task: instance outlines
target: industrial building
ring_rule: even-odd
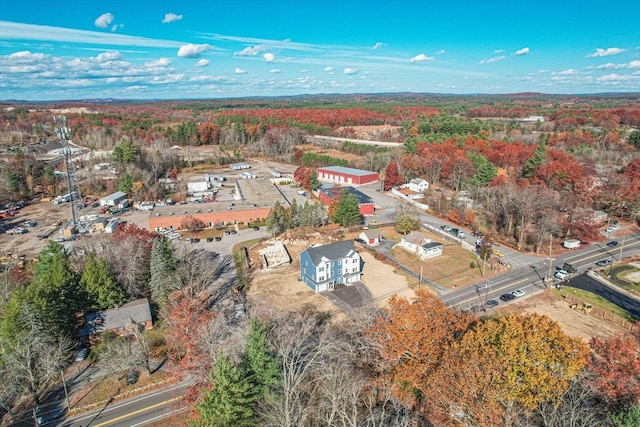
[[[113,207],[117,206],[128,198],[127,194],[121,191],[118,191],[108,196],[104,197],[99,200],[100,206]]]
[[[362,170],[339,166],[330,166],[326,167],[321,167],[317,168],[318,180],[327,181],[342,184],[362,185],[374,182],[378,180],[378,173],[376,172]]]
[[[325,184],[318,190],[318,196],[327,206],[335,199],[340,197],[343,190],[347,191],[358,199],[360,214],[363,215],[367,215],[374,214],[375,210],[375,204],[369,196],[354,188],[349,186],[340,188],[335,188],[331,185]]]

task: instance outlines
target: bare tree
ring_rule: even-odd
[[[598,403],[592,394],[590,389],[582,376],[574,379],[567,391],[559,398],[559,402],[550,402],[540,407],[537,413],[530,422],[531,426],[554,427],[596,427],[610,425],[606,420],[606,411]]]
[[[20,312],[22,332],[12,339],[0,338],[0,349],[1,353],[0,374],[3,383],[12,387],[16,387],[22,393],[29,394],[36,405],[40,404],[40,397],[42,391],[60,377],[60,373],[69,364],[69,357],[74,347],[74,342],[67,336],[56,337],[41,327],[42,323],[28,305],[25,303]]]
[[[228,283],[225,279],[226,274],[233,269],[233,260],[230,255],[222,257],[212,252],[185,248],[177,251],[178,263],[174,274],[174,278],[173,282],[175,290],[180,290],[185,297],[194,298],[200,297],[206,293],[213,295],[221,291]]]

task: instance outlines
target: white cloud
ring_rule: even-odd
[[[330,66],[326,66],[324,69],[324,71],[330,74],[333,74],[334,68],[335,67]]]
[[[371,48],[375,50],[380,48],[384,45],[383,44],[382,42],[378,42]]]
[[[160,58],[156,60],[145,62],[144,65],[145,67],[150,68],[165,67],[171,64],[171,60],[169,58],[163,57],[165,58]]]
[[[410,59],[410,62],[414,63],[417,62],[422,62],[432,60],[435,58],[427,56],[426,55],[422,53],[415,56]]]
[[[166,13],[162,21],[162,23],[169,23],[177,21],[182,20],[183,16],[184,15],[179,15],[172,13]]]
[[[236,75],[237,74],[247,74],[247,71],[243,69],[237,68],[236,67],[234,71]]]
[[[497,55],[504,52],[504,50],[502,49],[497,49],[492,52],[494,53],[492,54]]]
[[[117,60],[121,59],[122,55],[117,51],[108,51],[110,52],[105,52],[101,53],[96,57],[97,61],[101,63],[104,62]]]
[[[113,14],[109,13],[104,13],[96,19],[94,23],[96,27],[101,28],[106,28],[110,25],[111,25],[115,18]]]
[[[558,75],[565,76],[574,75],[578,74],[578,71],[570,68],[571,69],[562,70],[564,71],[553,72],[552,75]]]
[[[617,48],[613,47],[614,48],[610,48],[604,49],[598,48],[597,47],[595,52],[587,55],[586,58],[604,57],[608,56],[615,55],[625,52],[626,50],[621,48]]]
[[[505,59],[505,57],[503,54],[502,56],[498,56],[487,59],[484,59],[479,62],[479,64],[485,64],[497,62],[501,61]]]
[[[441,55],[445,53],[445,50],[442,49],[436,52],[435,51],[435,55]]]
[[[346,75],[352,75],[357,73],[357,70],[347,67],[345,67],[343,73]]]
[[[203,67],[207,66],[210,62],[209,60],[205,59],[200,59],[195,63],[195,67]]]
[[[283,71],[280,69],[272,69],[271,68],[270,73],[280,73]]]
[[[194,44],[190,43],[180,47],[178,53],[178,57],[197,58],[202,53],[211,49],[211,46],[207,44]]]
[[[267,48],[263,45],[258,45],[256,46],[248,46],[243,49],[243,50],[235,52],[234,53],[235,56],[254,56],[263,51]]]
[[[596,80],[599,82],[604,82],[618,84],[616,83],[622,82],[635,81],[640,82],[640,75],[623,75],[612,73],[613,74],[603,75]]]
[[[263,57],[267,63],[271,63],[272,62],[275,60],[275,54],[271,53],[265,53],[263,56]]]
[[[111,32],[115,32],[119,29],[120,29],[124,28],[124,24],[114,24],[111,28]]]
[[[530,51],[531,50],[527,47],[520,49],[515,52],[514,54],[517,56],[521,56],[529,53]]]

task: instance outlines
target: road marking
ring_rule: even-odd
[[[131,417],[150,410],[167,404],[178,400],[182,399],[182,395],[150,406],[137,410],[104,422],[99,424],[94,425],[94,427],[101,427],[106,426]]]
[[[505,288],[525,282],[529,280],[533,280],[530,278],[525,278],[515,282],[506,284],[506,285],[500,287],[494,288],[492,288],[492,292],[497,290],[499,291]],[[450,306],[449,307],[449,308],[461,305],[468,302],[472,301],[478,298],[477,294],[472,298],[470,298],[459,302]]]

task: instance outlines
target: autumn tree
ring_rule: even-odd
[[[464,314],[447,309],[439,299],[423,290],[418,290],[412,302],[395,295],[391,297],[383,317],[378,317],[374,325],[368,329],[367,333],[381,347],[381,356],[388,362],[383,371],[378,373],[381,377],[390,379],[395,386],[395,392],[407,402],[420,403],[429,406],[429,398],[439,391],[433,387],[432,379],[445,354],[459,336],[468,329],[471,318]]]
[[[451,406],[457,408],[456,418],[472,425],[485,426],[516,426],[522,413],[530,412],[547,402],[555,402],[568,388],[573,378],[577,376],[588,363],[589,349],[579,338],[568,337],[555,322],[546,317],[535,314],[510,314],[476,322],[461,338],[447,349],[432,385],[439,392],[430,397],[439,402],[441,414],[450,413]]]
[[[112,236],[111,244],[105,247],[103,257],[109,265],[111,271],[115,273],[115,278],[121,285],[129,298],[149,297],[150,292],[148,287],[150,274],[149,270],[151,251],[154,239],[159,237],[131,223],[116,228]]]
[[[203,229],[205,226],[204,222],[200,219],[192,215],[186,215],[181,222],[180,229],[187,230],[191,232],[195,232]]]
[[[640,398],[640,343],[636,337],[626,337],[617,335],[607,339],[593,338],[590,343],[594,355],[588,368],[593,374],[592,384],[597,394],[615,408],[624,408],[638,402]]]
[[[403,178],[399,172],[397,163],[392,161],[387,166],[385,172],[384,182],[384,186],[383,191],[389,191],[390,189],[403,183]]]

